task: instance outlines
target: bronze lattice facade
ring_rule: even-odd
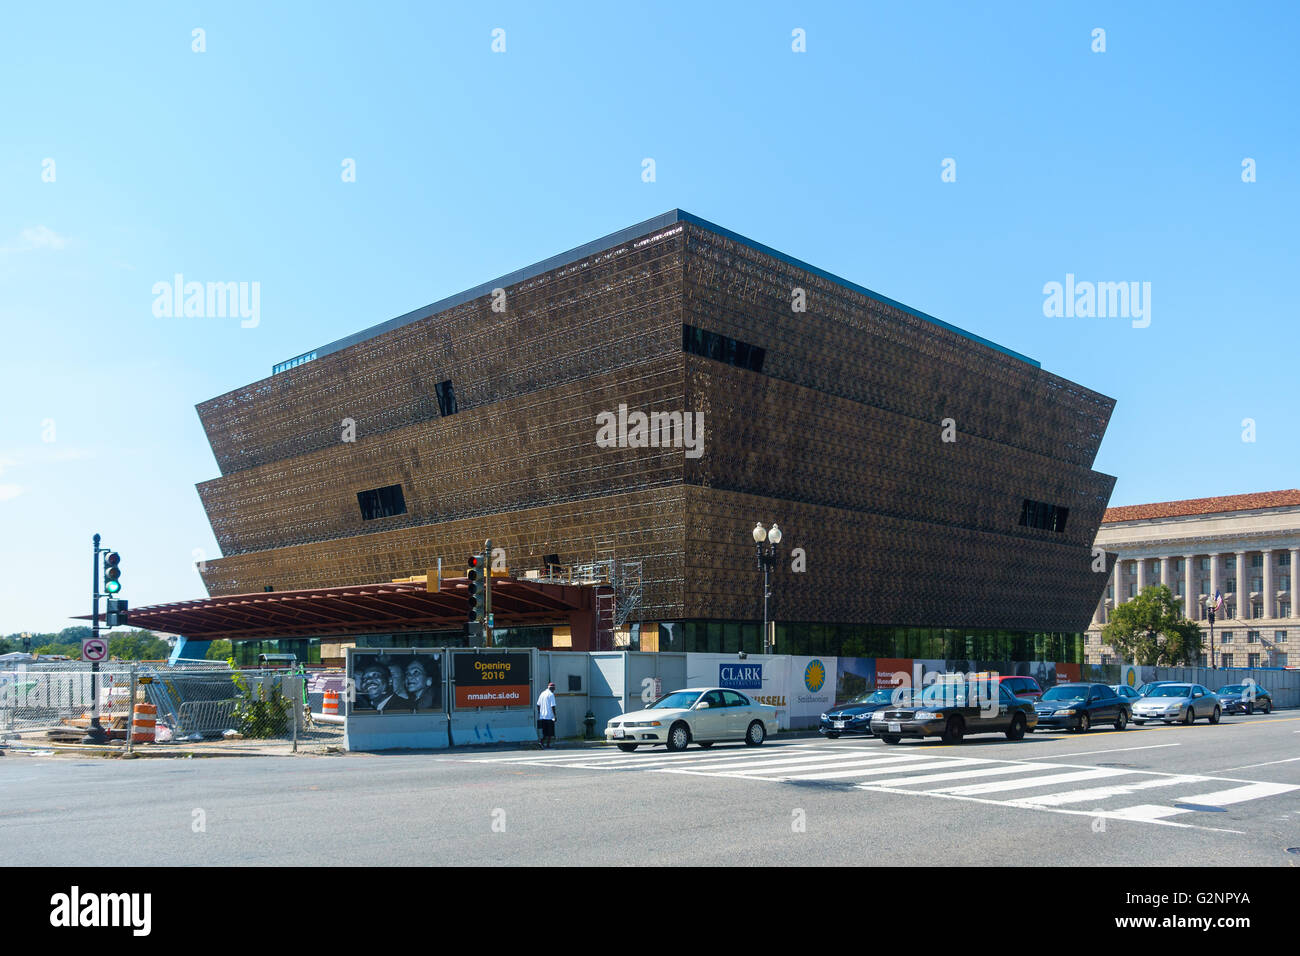
[[[212,595],[382,581],[444,564],[456,568],[490,536],[515,571],[540,567],[546,554],[571,564],[610,554],[643,562],[642,617],[650,621],[758,620],[762,601],[750,530],[757,521],[782,525],[786,557],[770,605],[775,620],[848,624],[1082,632],[1108,578],[1095,569],[1091,549],[1115,479],[1091,470],[1114,401],[1045,371],[1026,358],[681,212],[675,211],[280,365],[272,376],[197,407],[222,474],[198,488],[223,554],[202,572]],[[698,457],[681,447],[601,447],[597,417],[621,408],[648,413],[703,413],[704,435]],[[807,572],[790,573],[790,549],[804,549]]]

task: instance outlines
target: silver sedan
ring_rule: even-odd
[[[669,750],[681,751],[694,741],[706,749],[718,741],[741,740],[751,746],[761,745],[769,734],[778,730],[777,709],[756,703],[739,691],[723,688],[693,688],[671,692],[640,711],[626,713],[609,721],[605,733],[606,739],[628,753],[640,746],[666,745]]]
[[[1149,720],[1153,721],[1160,720],[1167,724],[1178,722],[1191,724],[1201,717],[1206,717],[1212,725],[1219,722],[1222,710],[1218,697],[1202,685],[1182,683],[1163,683],[1152,688],[1148,694],[1133,704],[1132,711],[1134,724],[1140,725]]]

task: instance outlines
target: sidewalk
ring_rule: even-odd
[[[131,754],[126,754],[124,744],[118,741],[105,745],[61,744],[32,741],[16,741],[0,744],[0,756],[59,757],[122,759],[196,758],[266,756],[332,756],[345,754],[341,736],[336,742],[300,741],[297,753],[293,752],[292,740],[214,740],[209,742],[154,744],[137,744]],[[449,753],[479,753],[503,751],[538,751],[542,749],[538,743],[513,744],[513,743],[409,752],[434,754]],[[606,741],[569,738],[556,741],[553,749],[569,749],[580,750],[613,747]],[[815,731],[785,731],[768,739],[774,741],[814,738],[821,736]],[[403,751],[386,751],[375,755],[405,753]]]

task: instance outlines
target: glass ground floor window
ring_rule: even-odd
[[[293,653],[303,664],[321,664],[321,645],[353,644],[362,648],[465,647],[464,629],[450,631],[408,632],[393,634],[333,635],[314,637],[235,641],[233,651],[236,664],[244,667],[257,666],[259,655]],[[551,646],[553,627],[498,628],[494,635],[495,646],[503,647],[532,647],[547,648]]]
[[[1070,632],[1041,632],[998,629],[942,628],[779,622],[775,625],[777,654],[964,660],[1042,660],[1066,663],[1083,663],[1085,634]],[[761,626],[758,622],[688,621],[659,624],[659,650],[664,652],[761,653]]]

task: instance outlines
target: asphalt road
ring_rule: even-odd
[[[1224,718],[1220,725],[1132,727],[1123,732],[1035,733],[1018,742],[975,736],[958,746],[908,741],[892,748],[876,740],[774,740],[757,749],[733,744],[669,755],[661,749],[625,754],[608,748],[423,754],[115,760],[23,756],[10,752],[0,762],[0,858],[8,865],[439,865],[443,864],[818,865],[1298,866],[1300,842],[1300,714]]]

